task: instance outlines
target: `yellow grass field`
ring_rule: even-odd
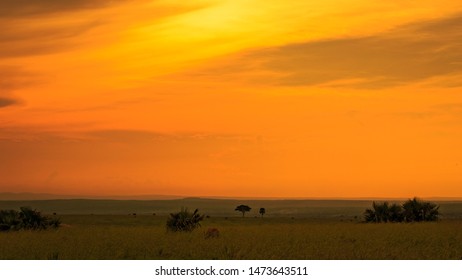
[[[140,215],[136,216],[122,215],[62,215],[63,226],[56,230],[7,232],[0,233],[0,259],[77,259],[84,260],[107,259],[218,259],[338,259],[342,260],[347,259],[462,259],[462,220],[456,219],[430,223],[400,224],[367,224],[356,221],[339,221],[299,218],[212,217],[204,220],[201,227],[190,233],[177,233],[167,232],[165,224],[167,216]],[[204,232],[209,228],[216,228],[221,232],[218,238],[204,238]]]

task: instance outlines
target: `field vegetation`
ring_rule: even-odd
[[[226,218],[221,217],[204,219],[201,227],[191,232],[169,232],[166,228],[167,216],[130,215],[70,215],[61,217],[64,225],[57,230],[37,231],[19,231],[0,234],[0,259],[184,259],[462,259],[462,222],[457,220],[423,223],[401,223],[373,224],[345,221],[273,218],[244,218],[240,217]],[[217,228],[221,234],[216,238],[206,238],[205,234],[209,228]]]
[[[125,214],[111,214],[99,213],[93,209],[94,214],[59,214],[52,217],[59,218],[62,223],[59,228],[43,230],[26,230],[0,232],[0,259],[78,259],[82,260],[109,259],[338,259],[462,259],[462,220],[459,215],[462,211],[461,202],[440,203],[441,220],[432,222],[414,223],[365,223],[363,216],[364,211],[372,202],[363,203],[306,201],[294,204],[294,208],[289,208],[286,202],[258,201],[257,205],[245,200],[243,204],[253,208],[244,217],[240,211],[233,211],[240,202],[230,206],[226,215],[221,215],[223,201],[215,211],[191,211],[174,209],[169,213],[158,211],[154,214],[155,202],[145,202],[152,210],[140,213],[138,208],[129,206],[139,206],[138,202],[126,203]],[[175,227],[185,224],[191,226],[186,230],[168,230],[169,223]],[[106,209],[109,204],[120,206],[119,202],[104,202]],[[194,204],[183,203],[183,206],[195,209]],[[56,206],[47,211],[60,211]],[[0,209],[6,209],[0,203]],[[209,203],[208,209],[213,209]]]

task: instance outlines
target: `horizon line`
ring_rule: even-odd
[[[381,197],[378,196],[350,197],[333,196],[329,197],[325,196],[321,197],[297,197],[271,196],[267,197],[263,196],[256,197],[252,196],[215,196],[199,195],[195,196],[187,195],[178,195],[174,194],[170,195],[160,194],[146,194],[124,195],[96,195],[74,194],[35,193],[31,192],[0,192],[0,200],[14,200],[21,199],[21,195],[26,200],[53,200],[76,199],[87,199],[122,200],[166,200],[189,199],[201,199],[234,200],[404,200],[416,197],[421,199],[444,200],[462,200],[462,197],[438,196],[423,196],[401,197],[389,197],[385,196]]]

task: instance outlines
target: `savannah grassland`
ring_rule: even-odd
[[[246,204],[254,207],[244,218],[231,207],[227,217],[220,213],[230,205],[238,206],[237,201],[184,200],[166,202],[107,202],[97,211],[121,211],[138,210],[137,215],[97,213],[76,214],[71,212],[79,209],[83,212],[91,210],[84,205],[90,205],[96,201],[66,201],[62,203],[63,208],[58,207],[60,202],[30,202],[32,207],[48,205],[55,210],[61,210],[62,214],[58,213],[64,225],[57,230],[35,231],[24,231],[0,233],[0,259],[204,259],[462,259],[462,219],[459,215],[462,211],[462,203],[441,203],[442,220],[438,222],[422,223],[408,223],[367,224],[361,222],[361,213],[370,202],[359,201],[353,202],[317,201],[292,203],[285,201],[250,201]],[[176,233],[168,232],[165,225],[167,217],[168,207],[176,208],[178,203],[187,206],[203,204],[208,211],[202,212],[211,216],[203,221],[201,227],[190,233]],[[204,238],[204,232],[210,227],[219,229],[221,235],[217,238]],[[260,206],[266,206],[267,213],[264,218],[256,217]],[[0,202],[1,209],[26,202],[5,202]],[[155,214],[142,211],[154,208],[159,212]],[[212,205],[216,203],[216,211],[212,211]]]

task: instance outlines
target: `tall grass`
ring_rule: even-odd
[[[0,233],[0,259],[182,259],[462,259],[462,221],[457,220],[418,224],[368,224],[349,222],[315,221],[311,220],[268,218],[263,219],[247,218],[212,218],[204,220],[202,228],[189,233],[167,231],[165,225],[167,217],[151,216],[89,216],[63,216],[62,220],[65,225],[57,230],[36,232],[30,231]],[[204,238],[204,231],[210,227],[219,228],[220,238]]]

